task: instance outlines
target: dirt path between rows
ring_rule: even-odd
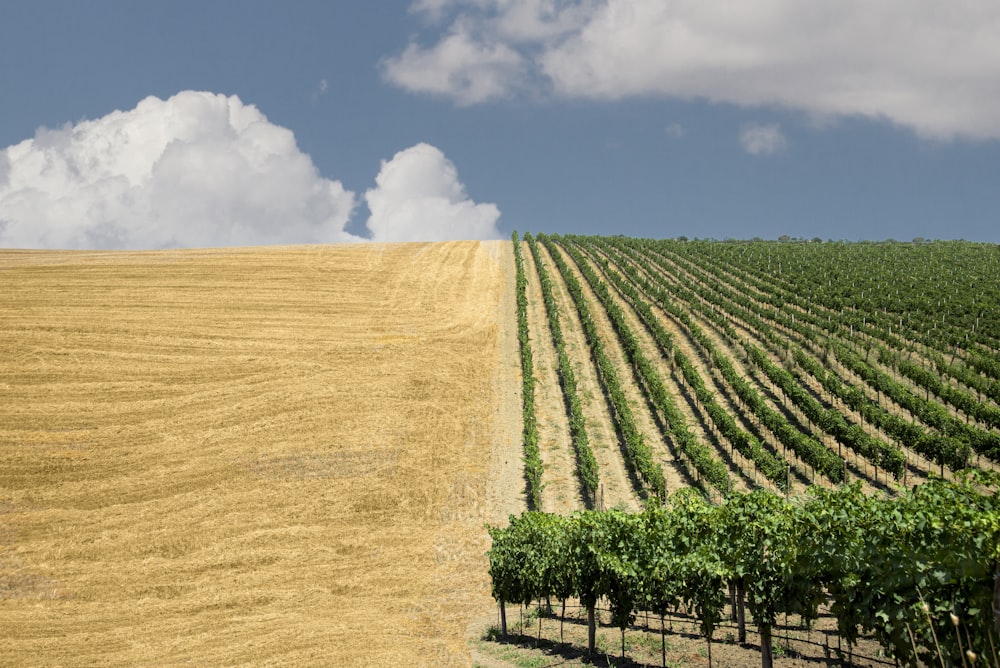
[[[565,514],[584,508],[565,404],[564,397],[558,374],[558,357],[552,338],[538,274],[528,245],[522,242],[522,253],[527,284],[526,288],[529,328],[536,380],[535,391],[535,407],[540,453],[544,469],[543,474],[542,511]]]
[[[545,247],[540,245],[539,249],[542,260],[551,278],[560,313],[565,316],[561,321],[566,348],[578,382],[578,388],[591,446],[598,465],[600,483],[598,495],[598,504],[604,507],[623,507],[635,510],[641,506],[624,463],[609,407],[603,393],[577,311],[559,272]]]
[[[619,380],[633,414],[638,429],[655,454],[662,467],[668,493],[693,484],[684,472],[684,466],[677,459],[672,446],[661,431],[644,393],[634,372],[626,357],[617,335],[599,299],[574,261],[561,246],[558,250],[582,287],[585,298],[591,306],[591,314],[598,333],[604,345],[605,351],[618,373]]]
[[[489,473],[487,484],[487,521],[494,524],[505,524],[509,515],[522,513],[527,507],[523,462],[522,434],[521,379],[516,322],[516,277],[512,244],[508,242],[482,242],[496,257],[502,268],[502,285],[497,307],[498,330],[496,355],[498,372],[494,380],[495,414]]]

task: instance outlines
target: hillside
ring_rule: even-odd
[[[588,508],[633,510],[690,485],[717,503],[730,493],[764,489],[791,496],[856,480],[866,493],[897,497],[901,490],[969,466],[996,471],[1000,454],[1000,259],[993,245],[960,243],[888,244],[662,241],[541,236],[518,243],[464,242],[113,253],[0,250],[0,663],[139,665],[157,664],[454,665],[509,665],[502,646],[477,640],[496,619],[486,568],[486,523],[497,525],[528,507],[565,515]],[[679,633],[672,662],[703,666],[696,633]],[[636,642],[654,662],[659,640],[647,617]],[[725,660],[739,666],[759,661],[757,651],[731,645]],[[817,659],[823,645],[788,635],[784,638]],[[517,316],[516,255],[521,256],[521,316]],[[835,624],[828,617],[823,638],[839,647]],[[879,665],[870,638],[864,665]],[[518,336],[532,353],[521,359]]]

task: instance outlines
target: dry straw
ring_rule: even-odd
[[[485,581],[483,515],[496,392],[497,309],[504,272],[496,247],[470,242],[141,253],[0,252],[0,629],[0,665],[124,665],[444,665],[468,663],[465,635],[470,618],[491,608]]]

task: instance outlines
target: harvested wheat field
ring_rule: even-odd
[[[516,339],[497,325],[513,311],[510,243],[456,242],[189,251],[94,253],[0,251],[0,665],[468,665],[468,625],[493,611],[483,553],[488,548],[483,523],[522,509],[516,365]]]

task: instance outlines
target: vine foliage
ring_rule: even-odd
[[[732,494],[715,506],[693,489],[678,490],[663,504],[651,503],[640,513],[585,511],[566,517],[530,511],[510,518],[507,528],[489,528],[493,542],[488,554],[493,597],[500,603],[526,603],[543,598],[576,598],[588,609],[590,649],[594,650],[594,610],[599,600],[606,600],[622,637],[639,610],[662,616],[682,603],[697,616],[709,645],[729,599],[725,586],[731,582],[743,593],[762,638],[762,666],[771,665],[770,632],[779,614],[792,613],[814,621],[824,603],[837,620],[840,635],[853,644],[862,630],[875,636],[887,653],[905,665],[939,664],[961,665],[967,649],[987,659],[1000,645],[991,604],[1000,561],[1000,498],[992,491],[1000,481],[996,473],[968,471],[954,480],[935,479],[895,497],[865,495],[859,483],[832,488],[812,487],[806,495],[791,500],[766,490]]]

